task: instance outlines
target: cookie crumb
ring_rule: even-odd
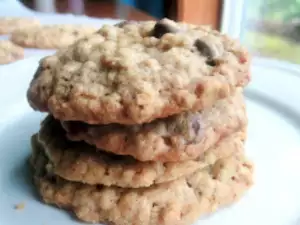
[[[15,209],[18,210],[23,210],[25,207],[25,203],[19,203],[15,205]]]

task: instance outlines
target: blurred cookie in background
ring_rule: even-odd
[[[30,18],[12,17],[0,17],[0,34],[9,34],[16,30],[16,29],[25,28],[31,27],[40,26],[40,22],[35,18]]]
[[[78,39],[96,32],[96,28],[90,26],[80,25],[68,25],[48,25],[36,27],[25,28],[21,28],[16,30],[12,33],[11,40],[15,43],[24,47],[36,48],[45,49],[59,49],[64,48],[74,43]]]
[[[16,45],[10,41],[8,40],[0,40],[0,64],[7,64],[18,60],[24,58],[24,49],[21,47]]]

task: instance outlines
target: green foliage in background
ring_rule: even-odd
[[[250,32],[250,31],[245,34],[245,40],[244,38],[245,43],[249,43],[250,50],[251,50],[257,55],[279,59],[287,61],[294,63],[300,64],[300,44],[298,43],[294,43],[281,37],[266,34],[257,32]]]
[[[300,0],[247,0],[247,8],[248,6],[247,14],[247,18],[250,19],[258,19],[282,21],[283,22],[290,21],[294,19],[300,19]]]
[[[256,32],[251,30],[245,30],[243,37],[243,42],[257,55],[275,58],[288,61],[294,63],[300,64],[300,43],[296,43],[291,41],[284,37],[279,36],[260,32]],[[300,0],[247,0],[247,6],[246,17],[247,21],[256,20],[254,21],[265,20],[283,22],[287,23],[296,20],[300,21]]]

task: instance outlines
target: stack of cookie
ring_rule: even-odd
[[[125,22],[112,26],[104,26],[96,33],[80,40],[66,49],[43,59],[31,82],[27,95],[30,105],[37,110],[50,113],[42,123],[40,131],[32,137],[32,155],[31,160],[34,170],[35,183],[44,201],[72,211],[83,221],[123,225],[188,225],[196,221],[199,217],[238,200],[252,184],[252,165],[244,155],[244,143],[246,136],[247,119],[242,89],[249,81],[249,59],[245,50],[236,42],[224,35],[207,27],[179,23],[166,19],[157,22],[151,21],[137,23],[133,22]]]

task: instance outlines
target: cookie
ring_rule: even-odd
[[[45,26],[26,28],[25,29],[21,28],[14,31],[11,36],[11,40],[15,43],[22,46],[26,47],[46,49],[59,49],[64,48],[72,44],[77,40],[83,37],[94,33],[97,29],[92,27],[81,25],[45,25]]]
[[[18,46],[7,40],[0,40],[0,64],[6,64],[17,61],[18,60],[24,58],[24,50],[23,48]]]
[[[30,104],[35,110],[51,112],[59,120],[68,120],[83,121],[90,124],[103,124],[116,123],[129,125],[147,123],[159,118],[164,118],[186,111],[197,111],[211,106],[218,100],[231,96],[237,88],[245,86],[249,81],[249,57],[247,53],[240,45],[223,34],[204,26],[198,26],[178,23],[165,19],[158,22],[150,21],[135,23],[126,23],[120,26],[114,26],[106,25],[94,34],[80,40],[66,50],[42,59],[30,85],[27,95]]]
[[[238,91],[234,96],[219,101],[211,108],[207,108],[202,111],[194,113],[188,112],[177,115],[167,118],[159,119],[147,124],[139,125],[121,125],[117,124],[99,125],[89,125],[85,123],[73,121],[65,121],[61,123],[67,132],[68,138],[73,141],[78,141],[83,140],[91,144],[110,152],[120,155],[130,155],[141,161],[153,161],[151,160],[166,162],[194,159],[201,155],[204,151],[211,147],[222,138],[239,130],[247,124],[247,116],[245,110],[245,105],[242,92]]]
[[[32,138],[32,147],[36,151],[40,151],[45,152],[49,161],[46,168],[53,173],[67,180],[76,181],[91,184],[102,184],[108,186],[115,185],[121,187],[130,187],[134,188],[141,187],[146,187],[155,184],[171,181],[190,174],[201,168],[205,167],[216,162],[218,159],[227,157],[238,152],[242,152],[245,136],[245,131],[238,132],[222,140],[215,146],[207,151],[198,159],[180,162],[171,162],[167,163],[157,162],[141,162],[136,160],[130,156],[121,156],[108,153],[104,151],[100,151],[94,147],[82,142],[71,142],[66,139],[64,131],[60,126],[59,122],[49,117],[44,121],[45,125],[41,129],[38,136],[34,135]]]
[[[54,204],[60,208],[64,208],[70,210],[82,221],[93,223],[99,223],[119,225],[185,225],[192,224],[200,217],[212,212],[223,206],[230,204],[238,200],[252,184],[252,165],[241,153],[227,158],[219,160],[215,164],[199,170],[187,177],[166,183],[156,185],[146,188],[121,188],[113,186],[109,187],[98,185],[91,185],[68,181],[62,179],[46,172],[45,165],[46,159],[41,155],[33,155],[31,160],[35,170],[35,182],[38,190],[44,202],[48,204]]]
[[[33,18],[26,18],[8,17],[0,17],[0,34],[9,34],[13,32],[14,30],[22,28],[22,29],[28,27],[35,27],[40,25],[40,23],[37,19]]]

